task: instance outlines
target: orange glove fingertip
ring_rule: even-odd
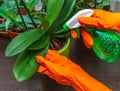
[[[75,30],[73,29],[71,29],[71,34],[72,38],[76,39],[77,37],[78,39],[78,36]]]
[[[50,57],[51,55],[51,57],[58,56],[59,55],[58,51],[54,50],[51,50],[49,49],[45,57],[46,59],[50,59],[46,57]]]
[[[88,49],[89,47],[89,49],[93,46],[94,42],[91,35],[86,31],[85,30],[81,28],[81,34],[85,44]]]
[[[40,65],[37,71],[39,73],[43,74],[47,69],[47,68],[41,65]]]
[[[45,60],[44,57],[37,55],[36,57],[36,61],[39,63],[41,63]]]

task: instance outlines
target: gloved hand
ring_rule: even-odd
[[[90,27],[95,27],[99,29],[106,30],[104,29],[110,30],[114,30],[118,32],[120,32],[120,13],[111,12],[98,9],[94,9],[94,14],[90,17],[81,17],[77,20],[81,23],[80,24]]]
[[[94,43],[92,36],[83,28],[80,28],[80,32],[84,43],[87,48],[91,48]],[[77,30],[71,29],[71,34],[72,38],[76,39],[77,37],[78,39],[78,35],[76,31]]]
[[[62,56],[56,51],[52,50],[48,50],[48,52],[45,58],[42,58],[44,57],[38,55],[37,57],[36,55],[36,61],[41,64],[38,70],[38,72],[42,74],[46,74],[49,77],[55,80],[60,84],[62,84],[66,85],[71,86],[77,91],[111,91],[111,90],[101,83],[93,78],[84,71],[81,67],[74,63],[70,60],[64,56]]]
[[[85,26],[89,27],[93,27],[104,30],[108,29],[109,30],[114,30],[118,32],[120,32],[120,13],[115,13],[103,10],[98,9],[94,9],[94,14],[90,17],[81,17],[78,19],[79,23]],[[87,48],[91,48],[93,44],[94,43],[92,38],[90,34],[85,30],[82,28],[81,33],[84,43],[85,44]],[[75,30],[73,28],[71,31],[71,36],[74,38],[78,38],[78,36]]]

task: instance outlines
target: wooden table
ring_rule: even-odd
[[[11,40],[7,37],[0,36],[0,91],[75,91],[70,87],[58,84],[53,80],[47,77],[48,76],[41,75],[37,73],[31,78],[30,79],[23,82],[17,82],[14,78],[12,71],[12,68],[15,61],[16,57],[14,57],[6,58],[4,55],[4,51],[7,45],[10,41]],[[98,58],[97,57],[91,49],[88,49],[86,48],[81,40],[75,40],[71,39],[71,43],[70,56],[71,60],[78,64],[79,65],[85,70],[92,76],[103,83],[114,91],[120,91],[120,61],[118,61],[114,63],[106,63],[102,61]]]

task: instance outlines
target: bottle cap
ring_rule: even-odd
[[[67,31],[71,29],[65,24],[63,25],[63,29]]]

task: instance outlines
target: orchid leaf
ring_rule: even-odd
[[[23,15],[23,18],[26,23],[32,23],[29,17],[25,15]],[[33,19],[36,25],[37,24],[41,24],[41,21],[39,19],[35,18],[33,18]],[[16,19],[16,21],[21,22],[22,22],[22,21],[19,15],[18,15]]]
[[[0,25],[0,31],[6,30],[5,29],[5,25],[6,24],[2,23]]]
[[[11,8],[10,3],[9,4],[8,0],[3,0],[5,5],[7,9]]]
[[[10,18],[8,14],[7,15],[7,11],[5,11],[3,7],[0,7],[0,16],[1,16],[6,19],[9,20],[10,20]]]
[[[45,19],[41,16],[43,15],[36,14],[37,18],[41,20],[42,25],[46,31],[47,29],[48,31],[49,26],[49,22]]]
[[[44,35],[44,37],[38,40],[27,48],[30,50],[38,50],[43,48],[50,43],[50,37],[48,35]]]
[[[47,10],[46,19],[49,23],[50,25],[49,28],[51,26],[58,16],[61,10],[65,0],[48,0],[47,5]]]
[[[26,4],[29,10],[32,11],[35,7],[38,2],[38,0],[31,0]]]
[[[22,33],[17,36],[10,42],[5,51],[5,55],[8,56],[13,56],[21,52],[25,49],[30,45],[36,41],[41,37],[44,35],[45,31],[42,29],[33,29],[35,30],[27,31]]]
[[[10,16],[11,21],[17,26],[21,29],[24,30],[26,28],[24,26],[15,20],[11,17]]]
[[[65,0],[64,4],[61,11],[54,24],[52,25],[55,27],[59,27],[57,26],[64,22],[66,21],[66,20],[69,16],[72,11],[75,4],[76,0]]]
[[[20,82],[28,79],[33,76],[36,72],[39,66],[40,65],[36,62],[35,57],[37,55],[39,55],[44,56],[46,53],[48,49],[49,45],[46,46],[42,49],[41,50],[33,51],[27,50],[21,53],[16,60],[16,61],[13,68],[13,73],[16,79],[16,80]]]
[[[66,38],[70,37],[70,31],[66,31],[66,32],[53,35],[55,37]]]
[[[5,27],[6,31],[7,31],[10,25],[11,21],[12,20],[6,20],[5,25]]]

